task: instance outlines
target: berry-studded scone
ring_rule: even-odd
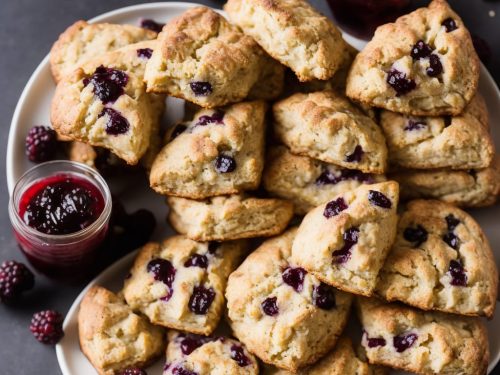
[[[326,355],[319,361],[312,365],[299,370],[294,374],[299,375],[385,375],[386,371],[382,367],[370,365],[363,356],[357,354],[353,347],[351,339],[347,336],[343,334],[339,339],[332,351]],[[294,373],[286,370],[274,368],[268,365],[264,372],[265,375],[293,375]]]
[[[344,49],[347,48],[340,32],[330,20],[318,12],[305,0],[229,0],[224,7],[231,21],[240,27],[247,34],[251,36],[274,58],[292,69],[301,81],[308,81],[314,79],[326,80],[331,78],[339,68],[342,63]]]
[[[287,147],[278,145],[273,147],[268,150],[265,167],[263,174],[263,187],[273,195],[293,202],[295,213],[300,214],[305,214],[315,207],[332,199],[340,194],[354,189],[363,184],[370,184],[386,180],[384,175],[369,174],[353,169],[347,169],[304,156],[292,154]]]
[[[374,291],[378,274],[383,265],[396,234],[397,224],[397,210],[399,190],[397,182],[389,181],[371,185],[363,185],[351,191],[347,191],[325,204],[320,205],[308,213],[304,218],[300,226],[292,248],[292,261],[317,277],[324,282],[338,288],[352,293],[370,296]]]
[[[300,368],[315,362],[333,348],[347,321],[352,300],[352,296],[323,283],[290,260],[292,243],[298,229],[292,228],[280,236],[267,240],[245,260],[239,268],[230,275],[226,292],[229,323],[235,336],[253,353],[266,363],[294,372]]]
[[[394,173],[389,177],[399,182],[401,189],[401,199],[404,200],[421,198],[438,199],[448,203],[463,207],[480,207],[492,205],[496,203],[500,194],[500,159],[496,158],[490,167],[481,169],[459,170],[440,169],[438,170],[407,170]]]
[[[498,281],[498,272],[492,252],[487,239],[480,227],[470,215],[452,205],[434,200],[417,200],[409,203],[399,222],[396,240],[386,261],[380,272],[376,293],[389,301],[399,301],[426,310],[436,310],[465,315],[480,315],[492,317],[496,304]]]
[[[494,145],[489,133],[488,124],[488,115],[484,100],[477,94],[459,116],[430,117],[413,117],[383,110],[379,119],[386,138],[389,151],[389,164],[399,167],[421,169],[444,168],[460,169],[485,168],[491,164],[494,154]]]
[[[154,161],[150,176],[150,186],[160,194],[179,196],[194,199],[202,199],[213,196],[238,193],[243,191],[256,189],[260,182],[264,158],[264,125],[266,106],[263,101],[240,103],[214,110],[202,110],[196,113],[192,121],[179,124],[173,129],[170,137],[172,141],[163,148]]]
[[[396,112],[415,115],[458,115],[472,98],[477,89],[479,76],[479,61],[469,33],[459,16],[450,8],[445,0],[433,0],[427,8],[421,8],[377,29],[373,38],[357,56],[349,73],[346,92],[348,97],[372,106],[384,108]]]
[[[387,366],[420,374],[462,375],[477,375],[486,374],[489,356],[489,349],[487,332],[480,318],[464,317],[436,312],[424,312],[398,304],[388,304],[375,299],[358,298],[357,304],[359,317],[364,331],[362,343],[370,363]]]
[[[149,243],[142,248],[136,258],[129,277],[125,281],[123,292],[126,301],[131,307],[147,316],[152,323],[167,327],[205,335],[211,334],[216,327],[220,319],[224,304],[224,292],[228,276],[237,266],[245,250],[245,243],[240,241],[221,243],[213,242],[207,243],[195,242],[183,236],[173,236],[160,243]]]
[[[190,101],[204,107],[212,108],[243,100],[260,77],[261,71],[261,64],[269,62],[264,52],[252,38],[243,34],[236,26],[232,25],[222,16],[216,12],[206,7],[197,7],[188,10],[167,24],[159,35],[158,40],[158,47],[154,52],[146,68],[145,80],[149,92],[164,93]]]
[[[385,173],[387,161],[387,150],[383,133],[376,123],[348,101],[345,97],[331,91],[321,91],[313,93],[298,93],[278,102],[273,106],[274,130],[278,139],[288,146],[293,153],[307,156],[347,168],[360,170],[369,173]]]
[[[163,375],[259,375],[259,367],[256,358],[240,343],[236,340],[221,336],[217,337],[205,337],[197,335],[171,331],[168,335],[168,344]]]
[[[243,195],[230,195],[209,198],[202,201],[176,197],[168,197],[167,201],[170,209],[168,219],[175,230],[196,241],[224,241],[245,238],[273,236],[283,232],[293,215],[293,206],[288,200],[256,198]]]
[[[65,76],[71,73],[84,62],[125,46],[143,41],[156,39],[157,33],[146,29],[130,25],[124,25],[104,23],[90,24],[81,20],[76,22],[64,31],[59,37],[52,47],[50,54],[50,62],[51,70],[54,80],[58,82]]]
[[[146,41],[124,47],[91,60],[60,81],[52,100],[51,113],[51,122],[57,132],[71,139],[106,148],[130,164],[136,164],[149,147],[151,135],[159,126],[159,120],[164,108],[164,96],[146,93],[143,77],[145,65],[155,45],[156,41]]]
[[[81,349],[100,375],[118,375],[123,370],[130,367],[144,367],[161,356],[165,347],[165,334],[163,329],[152,325],[143,317],[134,313],[130,307],[118,296],[106,289],[99,286],[93,286],[88,291],[81,302],[78,319],[79,338]]]

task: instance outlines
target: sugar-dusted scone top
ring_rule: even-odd
[[[213,197],[201,201],[177,197],[168,197],[167,202],[170,209],[168,219],[172,226],[179,232],[196,241],[225,241],[243,238],[262,237],[267,237],[279,234],[285,229],[293,214],[293,206],[290,202],[279,199],[272,199],[256,198],[238,194],[236,195]]]
[[[50,59],[51,71],[54,79],[57,83],[66,75],[73,72],[78,66],[87,61],[98,57],[103,54],[118,49],[127,45],[143,41],[156,39],[157,33],[146,29],[130,25],[105,23],[89,24],[85,21],[81,20],[76,22],[65,30],[59,37],[52,47],[50,54]]]
[[[465,315],[478,315],[492,317],[495,309],[498,284],[498,272],[493,255],[487,239],[479,225],[468,214],[452,205],[434,200],[417,200],[409,203],[400,220],[396,240],[384,265],[380,272],[376,293],[389,301],[396,300],[427,310],[436,310]]]
[[[476,92],[479,76],[479,60],[473,46],[469,32],[458,15],[450,9],[445,0],[433,0],[427,8],[421,8],[377,29],[373,38],[357,56],[351,68],[347,82],[347,96],[364,103],[397,112],[416,115],[440,115],[449,114],[456,115],[460,113]],[[412,55],[412,50],[419,41],[423,41],[428,47],[422,46]],[[390,81],[398,85],[399,93],[388,83]],[[432,69],[429,76],[428,68]],[[438,66],[442,68],[440,73]]]
[[[267,240],[257,249],[249,255],[239,268],[230,275],[226,292],[229,323],[235,336],[246,345],[247,349],[265,362],[284,369],[295,371],[299,368],[315,362],[330,350],[334,346],[346,323],[350,307],[352,296],[321,283],[318,279],[299,268],[290,260],[292,242],[297,228],[292,228],[280,236]]]
[[[445,168],[459,169],[486,168],[491,164],[495,152],[493,141],[489,133],[487,108],[482,97],[477,93],[460,115],[439,117],[417,117],[407,116],[393,112],[383,111],[380,116],[380,122],[386,138],[389,151],[389,164],[399,167],[422,169]]]
[[[437,199],[462,207],[480,207],[492,205],[496,203],[500,194],[500,160],[496,157],[490,167],[481,169],[459,170],[440,169],[438,170],[409,170],[399,171],[391,174],[390,178],[396,180],[401,186],[401,200],[422,198]]]
[[[313,365],[298,370],[295,374],[298,375],[385,375],[387,372],[383,367],[370,365],[366,360],[357,354],[353,347],[352,340],[345,334],[340,337],[333,350]],[[289,371],[267,366],[264,372],[265,375],[291,375],[295,373]]]
[[[274,58],[292,69],[301,81],[308,81],[314,79],[326,80],[331,78],[342,64],[344,50],[346,46],[339,31],[329,19],[318,12],[305,0],[229,0],[224,7],[231,21],[240,27],[247,34],[251,36]]]
[[[371,185],[363,185],[351,191],[347,191],[332,200],[313,209],[305,216],[299,227],[292,249],[292,261],[307,270],[326,283],[349,292],[368,296],[372,294],[375,288],[377,277],[396,235],[397,217],[397,210],[399,191],[398,185],[394,180]]]
[[[140,251],[130,272],[130,277],[125,280],[123,292],[126,301],[135,310],[139,311],[148,317],[151,322],[158,325],[204,335],[211,334],[219,322],[224,304],[224,294],[228,275],[236,268],[245,250],[245,243],[241,241],[219,243],[195,242],[181,235],[168,238],[161,243],[148,243]]]
[[[202,110],[197,112],[192,121],[181,124],[181,132],[160,151],[153,164],[150,176],[150,185],[158,193],[196,199],[202,199],[212,196],[238,193],[242,191],[255,189],[259,185],[264,162],[264,125],[266,105],[260,101],[239,103],[215,110]]]
[[[51,106],[51,122],[56,131],[60,134],[74,140],[109,149],[129,164],[135,165],[149,148],[151,133],[158,129],[160,117],[164,107],[164,96],[146,93],[143,75],[147,58],[140,52],[155,49],[156,41],[146,41],[124,47],[92,59],[59,82]],[[93,80],[107,75],[110,79],[102,87],[94,85]],[[122,94],[107,96],[118,92]],[[107,86],[112,85],[111,89]]]
[[[182,371],[191,371],[187,374],[208,375],[259,375],[259,366],[255,357],[237,340],[222,336],[216,337],[203,337],[196,335],[175,331],[170,331],[168,335],[168,344],[166,354],[166,363],[163,374],[166,375],[172,375],[183,374]]]
[[[273,195],[293,202],[295,213],[304,214],[313,208],[332,199],[339,194],[353,189],[365,183],[367,184],[384,181],[385,175],[367,174],[357,170],[343,168],[330,163],[326,163],[309,157],[292,154],[286,146],[279,145],[268,148],[263,176],[263,187]]]
[[[79,341],[82,350],[100,375],[117,375],[126,368],[135,366],[142,367],[147,365],[158,358],[162,353],[165,347],[165,334],[163,329],[152,325],[143,317],[134,313],[130,307],[119,297],[105,288],[98,286],[93,286],[88,290],[81,303],[78,318]]]
[[[341,95],[332,91],[321,91],[312,93],[297,93],[274,104],[273,108],[274,124],[274,131],[278,139],[288,146],[293,153],[307,156],[347,168],[356,169],[369,173],[381,173],[385,172],[387,161],[387,150],[384,137],[378,125]]]
[[[149,92],[163,93],[185,99],[201,106],[211,108],[243,100],[260,77],[261,63],[273,64],[266,59],[265,53],[252,38],[243,34],[236,26],[232,25],[222,16],[216,12],[206,7],[197,7],[188,10],[167,24],[159,35],[158,40],[158,46],[147,66],[145,78]]]
[[[489,354],[488,338],[485,326],[479,318],[464,317],[436,312],[425,312],[397,304],[388,304],[375,299],[357,298],[358,315],[364,331],[362,343],[370,363],[384,365],[420,374],[465,375],[478,375],[485,374],[488,366]]]

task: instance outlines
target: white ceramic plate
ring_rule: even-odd
[[[24,139],[30,127],[36,124],[49,124],[49,113],[50,103],[55,87],[50,73],[48,55],[39,65],[28,82],[19,100],[12,120],[7,150],[6,167],[8,188],[11,193],[16,180],[32,165],[24,155]],[[75,300],[66,317],[64,324],[65,336],[55,348],[63,375],[86,375],[97,374],[80,350],[78,341],[77,318],[78,307],[87,287]],[[144,180],[132,178],[113,191],[125,202],[128,209],[147,208],[155,213],[159,225],[153,237],[158,240],[174,232],[164,221],[167,210],[164,199],[150,190]],[[197,4],[190,3],[166,2],[137,5],[116,10],[92,19],[91,22],[129,23],[137,25],[140,18],[151,18],[164,23]],[[486,69],[481,67],[480,91],[486,99],[490,114],[490,121],[496,145],[500,150],[500,130],[496,126],[500,121],[500,92]],[[500,231],[498,231],[498,222],[500,215],[500,205],[471,212],[485,231],[495,251],[496,262],[500,265]],[[98,284],[115,291],[119,290],[133,260],[134,254],[130,254],[109,267],[89,285]],[[493,369],[500,357],[500,313],[497,313],[495,319],[487,323],[489,333],[491,357],[489,372]],[[184,109],[180,100],[169,99],[168,111],[164,121],[169,124],[182,117]],[[156,365],[147,370],[149,375],[161,375],[163,360],[160,360]],[[359,49],[363,47],[363,42],[346,36],[346,39]]]

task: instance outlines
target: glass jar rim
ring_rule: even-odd
[[[9,200],[9,214],[15,230],[21,229],[24,235],[34,239],[38,239],[43,238],[55,244],[59,243],[67,245],[72,243],[76,243],[99,230],[104,225],[106,225],[111,214],[112,204],[111,194],[109,187],[104,179],[97,171],[85,164],[78,162],[67,160],[55,160],[38,164],[25,172],[16,182]],[[39,231],[25,223],[19,213],[18,206],[19,200],[24,192],[37,181],[57,174],[72,174],[81,176],[97,187],[104,200],[104,206],[103,210],[97,219],[87,227],[76,232],[65,234],[47,234]],[[61,168],[39,178],[34,179],[26,183],[27,180],[42,168],[52,167],[61,166]]]

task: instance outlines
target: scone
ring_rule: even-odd
[[[389,151],[389,164],[396,167],[422,169],[445,168],[457,169],[486,168],[491,164],[494,154],[494,145],[488,130],[488,114],[484,100],[477,94],[459,116],[432,117],[413,117],[383,110],[380,116],[380,123],[385,134]]]
[[[343,57],[343,51],[347,48],[340,32],[330,20],[318,12],[305,0],[230,0],[223,6],[231,21],[240,27],[247,34],[251,36],[275,59],[292,69],[301,81],[308,81],[314,79],[326,80],[331,78],[342,64]]]
[[[490,167],[481,169],[459,170],[440,169],[438,170],[407,170],[394,173],[389,177],[399,182],[401,189],[401,200],[421,198],[438,199],[448,203],[463,207],[480,207],[492,205],[496,203],[500,194],[500,159],[496,158]]]
[[[192,334],[188,334],[175,331],[171,331],[168,335],[168,344],[163,375],[189,375],[193,374],[200,375],[259,375],[259,367],[255,357],[251,353],[247,351],[243,345],[236,340],[225,337],[204,337]]]
[[[50,64],[52,75],[57,84],[63,77],[73,72],[82,63],[104,54],[128,45],[143,41],[156,39],[157,33],[146,29],[130,25],[125,25],[105,23],[89,24],[85,21],[81,20],[76,22],[65,30],[54,44],[50,52]]]
[[[81,349],[100,375],[120,375],[121,371],[129,367],[144,367],[156,359],[162,354],[165,347],[165,334],[162,328],[154,326],[143,317],[134,313],[130,307],[119,297],[106,289],[99,286],[93,286],[88,290],[81,303],[78,318],[79,338]]]
[[[348,97],[372,106],[384,108],[396,112],[421,116],[458,115],[472,98],[477,89],[479,76],[479,60],[473,46],[469,32],[458,15],[452,11],[445,0],[433,0],[427,8],[421,8],[397,19],[395,23],[384,24],[377,29],[373,38],[357,56],[351,68],[347,81],[346,93]]]
[[[420,374],[462,375],[481,375],[486,374],[489,356],[488,339],[486,329],[479,318],[463,317],[435,312],[423,312],[397,304],[387,304],[375,299],[358,298],[358,313],[364,332],[362,344],[366,351],[369,363],[383,365]]]
[[[147,41],[131,45],[95,58],[86,63],[58,83],[51,107],[51,122],[56,131],[66,137],[92,145],[107,148],[131,165],[135,165],[148,149],[152,132],[159,128],[159,120],[164,108],[164,96],[146,93],[143,76],[148,54],[144,55],[144,51],[148,51],[155,47],[155,41]]]
[[[277,199],[268,199],[249,197],[242,195],[230,195],[210,198],[200,201],[176,197],[166,198],[170,209],[168,218],[170,223],[176,231],[196,241],[223,241],[256,237],[267,237],[279,234],[285,229],[293,214],[293,205],[288,201]]]
[[[290,148],[292,153],[304,155],[347,168],[360,170],[367,173],[385,173],[387,161],[387,150],[383,133],[377,124],[348,101],[345,97],[331,91],[322,91],[308,94],[297,93],[273,105],[274,131],[278,139]]]
[[[384,175],[370,174],[364,173],[358,170],[342,168],[333,164],[323,162],[309,157],[292,154],[287,147],[278,145],[270,148],[267,153],[266,162],[263,174],[263,187],[273,195],[293,202],[295,213],[300,214],[305,214],[315,207],[332,199],[338,195],[354,189],[363,184],[370,184],[386,180]]]
[[[400,220],[396,240],[384,265],[380,272],[376,291],[378,295],[390,301],[399,301],[426,310],[436,310],[465,315],[480,315],[492,318],[496,304],[498,281],[498,272],[492,252],[487,239],[480,227],[467,213],[447,203],[431,200],[417,200],[409,203]]]
[[[347,335],[343,335],[339,339],[332,351],[326,355],[319,361],[312,365],[299,370],[294,374],[299,375],[385,375],[387,372],[381,367],[368,364],[366,360],[356,353],[351,340]],[[264,375],[294,375],[290,371],[269,367],[264,370]]]
[[[165,93],[171,96],[182,98],[207,108],[212,108],[243,100],[260,77],[261,63],[275,64],[265,57],[265,53],[252,38],[243,34],[237,27],[232,25],[222,16],[216,12],[206,7],[196,7],[188,10],[167,24],[159,35],[158,40],[158,46],[147,65],[145,79],[149,92]]]
[[[136,258],[129,277],[125,281],[123,292],[126,301],[132,308],[146,315],[153,324],[205,335],[211,334],[219,322],[224,304],[224,293],[228,275],[233,271],[238,264],[245,250],[244,242],[208,243],[203,243],[190,240],[183,236],[173,236],[160,243],[149,243],[142,248]]]
[[[226,292],[229,323],[235,336],[253,353],[266,363],[294,372],[299,368],[313,363],[333,348],[346,323],[352,300],[352,296],[325,284],[290,261],[292,243],[296,233],[296,228],[292,228],[280,236],[267,240],[245,260],[239,268],[230,275]]]
[[[397,210],[399,190],[397,182],[389,181],[371,185],[363,185],[351,191],[346,192],[330,201],[315,208],[306,215],[299,227],[292,249],[292,261],[314,275],[322,281],[338,288],[352,293],[370,296],[374,291],[378,274],[383,265],[396,234],[397,222]]]
[[[215,110],[202,110],[196,113],[193,120],[179,125],[174,130],[175,138],[163,148],[156,158],[151,169],[150,180],[151,187],[160,194],[171,195],[195,199],[202,199],[213,196],[238,193],[243,191],[256,189],[260,182],[263,167],[265,103],[260,101],[244,102]]]

